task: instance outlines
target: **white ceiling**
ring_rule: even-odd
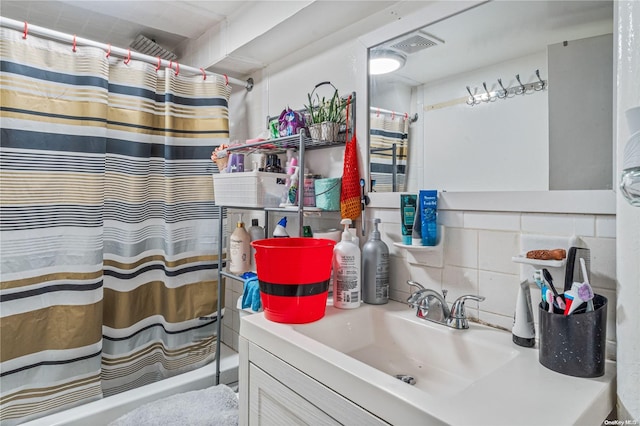
[[[182,52],[189,52],[190,44],[200,45],[203,38],[220,37],[221,32],[211,31],[212,28],[236,25],[235,33],[229,31],[225,38],[246,39],[238,41],[221,40],[214,43],[235,44],[210,62],[191,65],[243,79],[255,71],[298,50],[308,50],[322,39],[340,36],[342,41],[362,35],[424,6],[426,1],[373,0],[367,1],[300,0],[274,1],[163,0],[159,1],[141,0],[134,1],[114,0],[51,0],[41,1],[19,0],[1,0],[0,14],[5,17],[126,49],[140,33],[151,39],[163,48],[177,54],[180,60]],[[256,10],[274,11],[261,14],[256,17]]]

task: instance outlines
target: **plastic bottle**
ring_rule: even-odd
[[[250,241],[254,241],[266,238],[265,237],[265,232],[263,227],[259,226],[259,222],[258,219],[252,219],[252,226],[248,230],[250,237]],[[255,250],[252,246],[250,249],[250,264],[253,265],[255,257]]]
[[[369,304],[385,304],[388,302],[389,284],[389,250],[387,245],[381,240],[378,225],[381,221],[379,218],[374,218],[374,228],[369,237],[369,239],[364,245],[362,249],[362,301]]]
[[[230,258],[229,271],[233,274],[239,275],[244,273],[250,271],[250,236],[244,226],[243,222],[239,221],[236,228],[230,236],[229,246]]]
[[[353,241],[352,236],[348,228],[351,223],[351,219],[344,219],[340,222],[344,227],[341,240],[334,248],[333,259],[333,272],[334,276],[333,285],[333,304],[336,308],[345,309],[352,309],[360,306],[361,274],[361,257],[360,248]]]
[[[273,235],[274,238],[289,237],[289,235],[287,231],[286,230],[287,221],[286,217],[282,217],[276,226],[274,230]]]

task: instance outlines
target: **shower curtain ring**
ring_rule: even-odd
[[[124,64],[127,65],[128,65],[131,59],[131,51],[132,50],[128,49],[128,55],[126,59],[124,60]]]
[[[155,69],[156,73],[161,67],[161,59],[159,55],[157,58],[157,64]]]
[[[200,69],[203,75],[203,81],[206,80],[207,77],[204,69],[201,67]]]
[[[21,38],[26,39],[27,39],[28,31],[28,24],[26,20],[24,23],[24,28],[23,37]]]
[[[178,76],[179,74],[179,62],[176,61],[176,67],[175,76]]]
[[[77,43],[76,36],[74,33],[73,38],[72,51],[75,52],[76,52],[77,48],[76,50]]]

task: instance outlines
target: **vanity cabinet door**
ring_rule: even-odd
[[[276,425],[280,426],[317,425],[339,425],[339,423],[328,415],[256,366],[251,363],[250,368],[250,386],[249,397],[250,403],[249,425]]]

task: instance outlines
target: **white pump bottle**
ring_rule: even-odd
[[[353,242],[352,236],[348,228],[351,223],[351,219],[344,219],[340,222],[344,227],[341,240],[334,248],[333,259],[333,271],[334,275],[333,284],[333,303],[334,307],[342,309],[352,309],[360,306],[361,294],[361,254],[359,246]]]

